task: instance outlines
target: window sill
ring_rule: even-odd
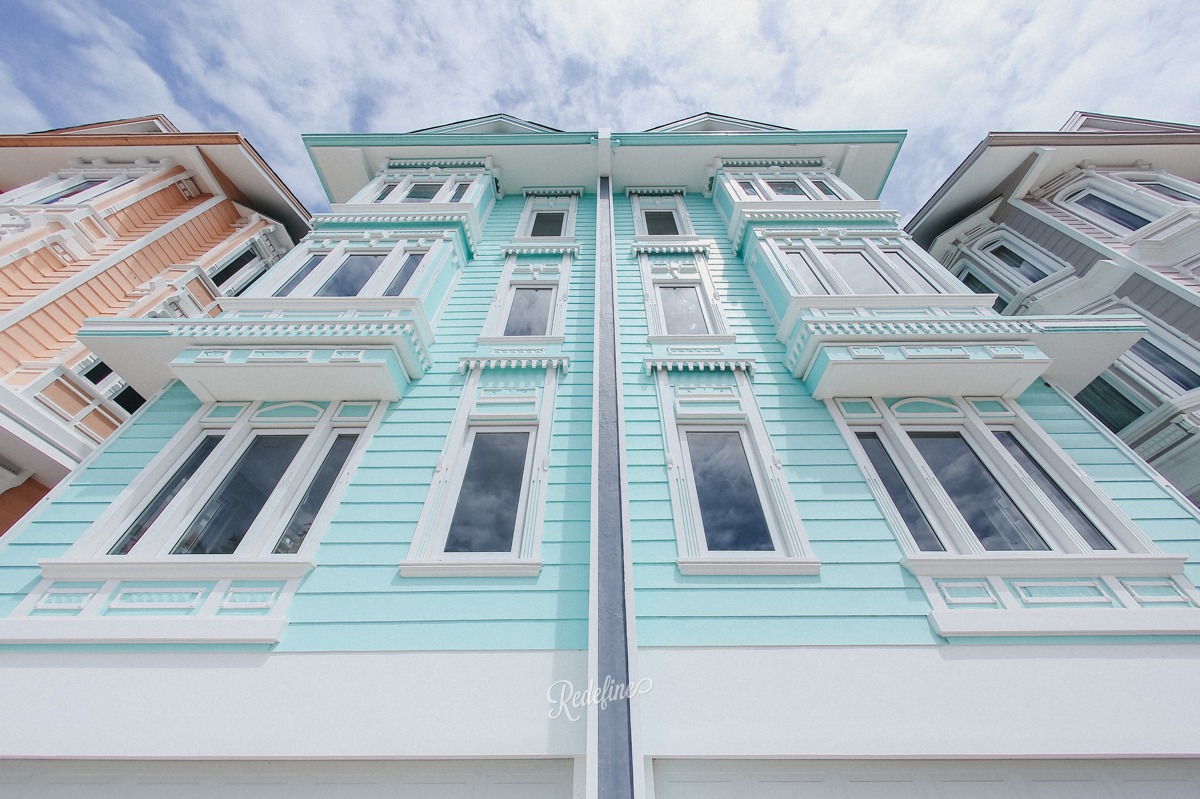
[[[277,644],[287,623],[284,618],[176,618],[155,616],[135,618],[94,617],[90,618],[53,618],[47,617],[0,619],[0,643],[20,644],[121,643],[126,644],[183,644],[192,643]]]
[[[1124,576],[1155,577],[1182,573],[1187,556],[1177,555],[1117,553],[1111,555],[1067,554],[1049,552],[987,555],[908,555],[901,560],[901,565],[916,577],[1091,577],[1116,574]]]
[[[936,632],[945,638],[995,636],[1168,635],[1200,635],[1200,608],[1119,609],[1115,608],[1031,609],[995,609],[966,609],[934,610],[929,616]]]
[[[815,558],[799,558],[772,556],[744,557],[711,556],[679,559],[677,561],[681,574],[689,575],[819,575],[821,562]]]
[[[311,559],[289,558],[277,558],[256,560],[241,558],[194,556],[178,556],[175,560],[132,560],[125,558],[82,560],[53,559],[39,561],[43,578],[50,580],[97,580],[106,579],[145,580],[193,580],[234,579],[287,580],[305,577],[316,565]]]
[[[402,562],[399,566],[399,571],[402,577],[536,577],[540,572],[543,562],[539,559],[508,559],[434,560],[416,560]]]

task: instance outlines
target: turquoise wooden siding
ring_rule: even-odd
[[[279,650],[584,649],[587,641],[592,347],[595,196],[581,198],[575,231],[584,253],[572,266],[564,348],[571,370],[560,378],[556,396],[541,555],[544,565],[537,578],[401,577],[397,567],[407,554],[467,377],[458,371],[460,357],[473,356],[506,260],[500,249],[513,237],[525,200],[519,195],[496,201],[474,259],[467,264],[435,331],[434,368],[410,387],[402,400],[392,406],[367,448],[316,554],[318,566],[302,585],[289,610],[289,624]]]
[[[689,194],[685,204],[698,236],[718,242],[707,262],[731,332],[736,334],[740,354],[757,359],[758,369],[751,381],[771,442],[781,457],[812,548],[823,563],[820,576],[683,576],[675,565],[678,554],[669,495],[662,421],[654,379],[644,373],[643,360],[650,353],[642,285],[630,244],[634,234],[631,201],[619,196],[615,204],[622,356],[637,630],[639,646],[713,646],[851,644],[925,644],[937,641],[927,622],[929,606],[915,579],[899,566],[900,549],[824,403],[815,400],[782,366],[783,352],[767,310],[742,261],[728,243],[726,226],[712,200]]]
[[[150,402],[135,420],[106,442],[90,462],[56,490],[51,501],[0,540],[0,616],[6,616],[40,580],[37,560],[62,556],[154,457],[165,447],[201,406],[200,401],[182,384],[176,383]]]

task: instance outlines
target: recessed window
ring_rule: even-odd
[[[1200,375],[1153,343],[1145,339],[1141,339],[1130,347],[1130,352],[1137,356],[1170,381],[1186,392],[1200,387]]]
[[[225,266],[220,269],[211,276],[213,283],[219,287],[224,285],[230,281],[243,268],[254,260],[258,256],[252,248],[246,250]]]
[[[113,396],[113,401],[126,412],[131,414],[145,404],[146,400],[134,389],[130,386],[127,386]]]
[[[436,197],[441,190],[444,184],[440,183],[416,183],[412,185],[402,200],[403,203],[429,203]]]
[[[833,270],[849,287],[850,293],[859,294],[897,294],[897,291],[882,274],[878,266],[870,261],[862,251],[827,251],[822,254],[827,259]]]
[[[105,362],[97,360],[86,370],[82,374],[83,377],[93,384],[99,384],[104,381],[107,377],[113,373],[111,368]]]
[[[744,193],[749,197],[756,198],[760,197],[759,192],[752,181],[739,181],[738,184]]]
[[[1075,204],[1092,212],[1130,231],[1136,231],[1149,224],[1151,220],[1133,211],[1096,194],[1089,192],[1085,192],[1071,199]]]
[[[1143,416],[1145,411],[1125,396],[1102,377],[1098,377],[1077,394],[1075,399],[1104,425],[1116,434]]]
[[[1036,282],[1048,277],[1049,272],[1004,244],[1000,244],[988,250],[994,257],[1029,282]]]
[[[1200,193],[1192,193],[1160,181],[1148,181],[1136,180],[1135,183],[1140,186],[1170,199],[1186,203],[1195,203],[1200,202]]]
[[[472,184],[469,182],[461,182],[456,185],[454,192],[450,198],[450,202],[455,203],[462,201]]]
[[[380,203],[389,197],[399,185],[398,183],[386,183],[380,191],[376,195],[372,201],[374,203]]]
[[[835,198],[840,198],[840,196],[834,188],[825,180],[814,179],[811,182],[818,190],[822,195]]]
[[[400,295],[420,265],[424,257],[424,253],[410,253],[406,258],[400,269],[384,291],[383,296],[395,297]]]
[[[807,194],[799,182],[794,180],[788,180],[780,181],[777,180],[773,181],[767,181],[767,184],[775,195],[783,197],[796,197],[807,198]]]
[[[295,294],[318,297],[399,296],[421,268],[428,253],[407,251],[401,246],[382,252],[355,252],[356,244],[337,246],[331,252],[311,255],[274,293],[275,298]]]
[[[763,509],[762,502],[740,433],[735,431],[686,430],[685,436],[691,467],[694,488],[708,551],[771,551],[775,549]]]
[[[667,335],[693,335],[706,334],[710,332],[704,313],[699,287],[694,285],[677,286],[669,285],[659,285],[659,291],[663,320]]]
[[[375,255],[353,254],[346,257],[331,276],[314,295],[320,297],[344,297],[357,296],[362,289],[378,269],[386,255]]]
[[[514,289],[508,317],[503,332],[503,336],[543,336],[548,334],[555,290],[551,288],[519,287]]]
[[[510,552],[513,548],[518,512],[521,506],[526,482],[526,470],[531,438],[529,431],[509,432],[488,432],[474,431],[470,453],[445,545],[445,552]]]
[[[535,212],[530,236],[538,237],[562,237],[566,214],[562,212]]]
[[[651,210],[644,213],[647,235],[656,236],[679,235],[679,229],[674,211],[659,211]]]
[[[962,274],[961,279],[965,286],[975,293],[984,294],[989,294],[996,293],[995,290],[986,285],[980,278],[969,272]],[[998,295],[993,305],[993,309],[998,313],[1003,313],[1009,303]]]
[[[803,250],[784,250],[780,253],[790,264],[790,281],[798,283],[803,293],[817,295],[836,294],[884,295],[945,292],[926,274],[931,268],[924,265],[918,257],[896,249],[883,249],[870,241],[865,241],[859,246],[852,246],[852,242],[845,242],[839,247],[807,248]]]

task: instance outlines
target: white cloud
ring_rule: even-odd
[[[989,130],[1058,128],[1075,109],[1200,122],[1200,88],[1193,76],[1200,49],[1200,15],[1187,0],[1152,4],[1031,2],[1027,0],[988,3],[798,2],[583,3],[542,0],[529,4],[450,2],[241,2],[230,0],[162,5],[143,0],[79,0],[70,4],[45,2],[16,7],[25,24],[55,50],[55,59],[22,58],[20,46],[0,48],[0,88],[10,108],[4,123],[15,130],[162,111],[184,128],[242,130],[311,207],[324,202],[299,137],[300,132],[403,131],[502,110],[564,129],[640,129],[706,110],[810,129],[907,128],[910,134],[884,199],[910,214]]]

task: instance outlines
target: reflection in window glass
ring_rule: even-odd
[[[800,252],[788,252],[789,257],[794,267],[793,275],[801,285],[805,294],[824,295],[830,293],[823,284],[816,271],[805,255]]]
[[[442,188],[443,183],[415,183],[410,189],[404,198],[402,202],[407,203],[427,203],[432,201]]]
[[[468,182],[458,183],[450,200],[453,203],[461,201],[469,189],[472,184]]]
[[[172,554],[232,554],[236,549],[274,491],[283,475],[306,439],[304,435],[260,435],[255,438],[190,525],[172,550]]]
[[[395,183],[387,183],[377,195],[372,202],[377,203],[381,202],[391,195],[399,184]]]
[[[1200,387],[1200,375],[1181,363],[1154,344],[1143,339],[1131,346],[1130,351],[1149,363],[1154,369],[1186,391]]]
[[[343,434],[337,436],[332,446],[321,464],[273,550],[275,554],[293,554],[298,552],[314,521],[321,509],[336,479],[340,473],[354,445],[358,438],[358,434]]]
[[[445,552],[512,552],[517,516],[525,479],[525,467],[529,446],[530,432],[476,432],[446,543]]]
[[[399,295],[412,277],[424,257],[423,253],[414,253],[408,255],[400,269],[391,282],[383,292],[383,296],[395,297]]]
[[[1096,526],[1079,508],[1038,462],[1034,460],[1011,432],[1005,431],[993,431],[996,437],[1012,457],[1030,477],[1042,492],[1067,519],[1075,530],[1088,544],[1094,550],[1115,550],[1114,544],[1110,543]]]
[[[853,294],[894,294],[898,293],[883,277],[861,251],[834,251],[823,253],[833,269],[845,282]]]
[[[83,193],[102,184],[108,182],[108,179],[88,179],[69,187],[39,201],[42,204],[54,204]]]
[[[503,332],[503,336],[538,336],[547,335],[552,301],[554,292],[552,288],[517,288],[514,292],[508,318]]]
[[[1155,181],[1147,181],[1145,182],[1137,181],[1137,184],[1156,193],[1174,200],[1190,203],[1200,202],[1200,196],[1186,192],[1161,182]]]
[[[1145,412],[1105,380],[1098,377],[1076,395],[1076,400],[1110,430],[1117,433],[1141,417]]]
[[[211,275],[212,281],[218,286],[222,286],[238,273],[239,271],[257,257],[255,251],[251,248],[241,253],[240,255],[227,265]]]
[[[1015,551],[1048,550],[1048,546],[961,435],[955,432],[910,432],[909,436],[936,477],[984,548],[989,551]]]
[[[1047,277],[1048,272],[1005,245],[1001,244],[993,248],[989,251],[1000,261],[1010,267],[1027,280],[1031,282],[1036,282]]]
[[[666,235],[679,235],[679,230],[674,211],[645,211],[644,213],[647,235],[655,236]]]
[[[920,550],[925,551],[944,551],[944,546],[937,537],[927,519],[876,433],[858,433],[857,437],[881,482]]]
[[[1085,193],[1073,199],[1075,203],[1100,215],[1131,231],[1137,230],[1149,224],[1150,220],[1144,217],[1095,194]]]
[[[386,256],[378,255],[355,254],[349,256],[339,265],[334,273],[316,293],[317,297],[343,297],[356,296],[362,288],[374,274]]]
[[[314,255],[279,289],[275,292],[273,296],[280,297],[289,295],[315,268],[325,257],[324,255]]]
[[[785,196],[795,196],[805,198],[807,197],[806,193],[803,188],[797,181],[791,180],[785,181],[768,181],[767,184],[776,195]]]
[[[740,434],[735,431],[708,431],[688,430],[686,437],[697,497],[708,550],[713,551],[773,551],[774,546]]]
[[[531,235],[535,237],[557,237],[563,235],[563,228],[565,221],[565,212],[536,212],[534,218]]]
[[[698,286],[660,286],[661,307],[667,334],[675,335],[704,334],[710,332],[704,317]]]
[[[747,196],[757,198],[760,196],[752,181],[739,181],[738,184]]]
[[[839,196],[837,193],[826,181],[817,179],[818,180],[812,180],[812,184],[824,195],[836,198]]]
[[[142,536],[158,518],[169,503],[174,499],[211,453],[221,439],[222,435],[207,435],[140,513],[121,538],[109,551],[109,555],[125,555],[136,545]]]

